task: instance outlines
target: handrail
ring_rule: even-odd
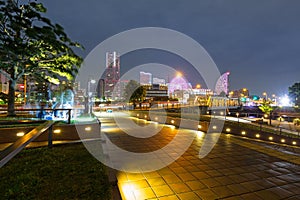
[[[46,122],[35,128],[28,133],[23,136],[11,145],[4,150],[5,151],[0,152],[0,168],[3,166],[16,155],[30,143],[47,130],[52,128],[52,126],[57,122],[53,121],[46,121]],[[49,133],[50,136],[53,133]]]

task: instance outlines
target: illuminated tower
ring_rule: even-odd
[[[119,55],[115,52],[107,52],[106,55],[106,66],[104,82],[105,82],[105,96],[110,99],[113,95],[113,91],[116,93],[118,93],[118,88],[115,88],[116,85],[120,78],[120,59]]]

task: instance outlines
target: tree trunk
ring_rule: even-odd
[[[8,99],[8,106],[7,115],[10,116],[16,116],[15,109],[15,83],[17,82],[9,80],[9,84]]]

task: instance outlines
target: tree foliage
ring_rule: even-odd
[[[141,102],[145,99],[146,93],[146,89],[137,82],[133,80],[130,80],[128,84],[126,85],[124,95],[125,95],[125,99],[130,102],[136,103],[137,102]]]
[[[77,47],[81,48],[81,45],[71,40],[64,31],[63,27],[58,24],[53,24],[49,19],[42,16],[42,14],[46,12],[46,8],[41,3],[31,0],[21,3],[17,0],[0,0],[0,72],[6,76],[9,80],[8,115],[14,115],[14,100],[15,86],[18,80],[24,75],[29,75],[33,77],[38,77],[48,81],[57,83],[60,77],[65,77],[68,79],[72,79],[77,71],[83,59],[77,55],[72,48]]]
[[[294,104],[300,106],[300,82],[296,82],[298,83],[295,83],[291,86],[288,88],[289,96]]]
[[[259,107],[259,108],[261,111],[269,116],[269,123],[271,126],[271,121],[272,117],[271,116],[274,109],[271,105],[272,102],[270,101],[264,100],[263,102]]]

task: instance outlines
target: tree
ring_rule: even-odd
[[[133,103],[135,108],[137,102],[141,102],[145,99],[146,93],[146,89],[137,82],[133,80],[130,80],[128,84],[125,86],[125,90],[124,94],[125,100]]]
[[[263,113],[268,115],[269,117],[269,125],[272,125],[272,120],[271,122],[272,117],[273,116],[271,116],[274,109],[271,105],[272,102],[265,100],[263,100],[263,102],[259,108]]]
[[[80,44],[71,41],[64,31],[63,27],[57,24],[53,24],[50,20],[41,15],[46,12],[46,8],[42,4],[32,0],[26,1],[27,3],[22,4],[17,0],[0,0],[0,73],[4,74],[9,80],[8,107],[8,115],[15,115],[14,105],[15,99],[15,87],[18,81],[25,75],[29,75],[32,77],[39,77],[53,83],[58,83],[59,77],[65,77],[71,81],[82,62],[82,58],[75,54],[73,47],[83,48]]]
[[[296,82],[298,83],[294,83],[291,87],[288,88],[289,96],[292,100],[292,101],[296,106],[300,106],[300,82]]]

